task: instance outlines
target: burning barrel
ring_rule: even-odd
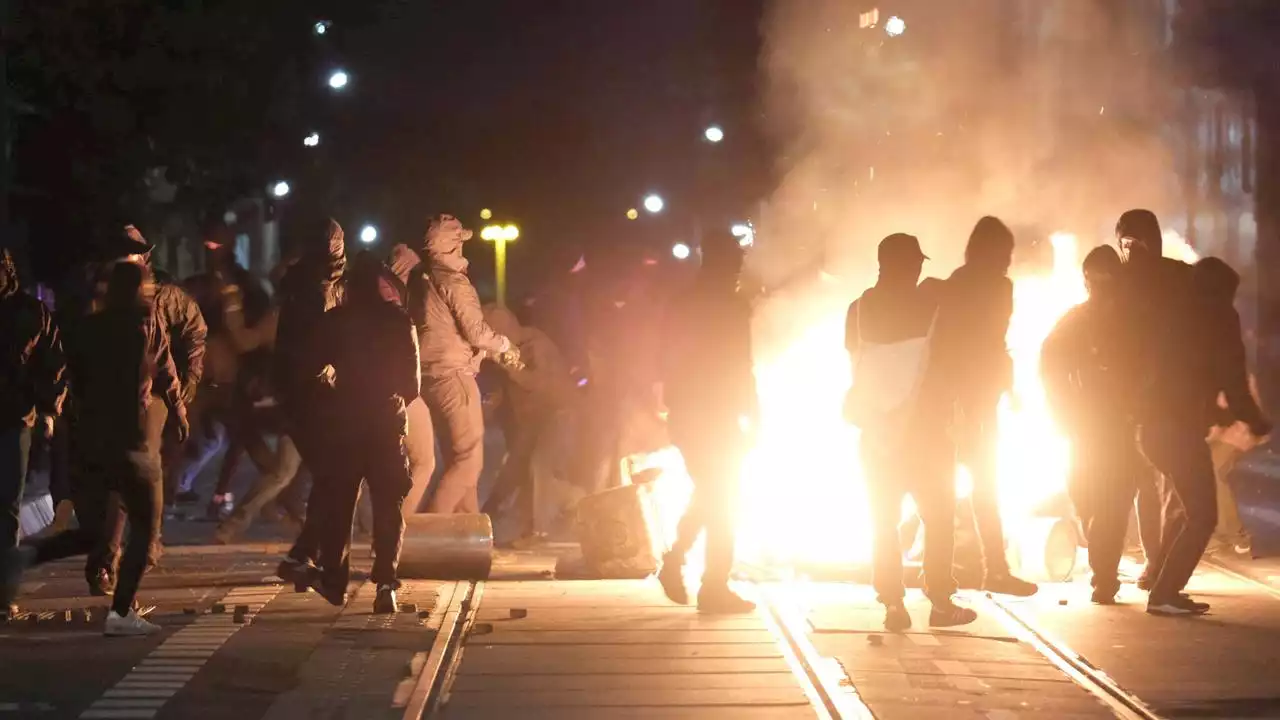
[[[493,528],[489,516],[484,514],[457,514],[453,515],[417,514],[407,520],[398,573],[400,577],[408,579],[455,579],[478,580],[487,579],[491,568],[493,548]]]
[[[1011,538],[1012,551],[1021,575],[1031,581],[1064,582],[1070,580],[1076,569],[1078,550],[1080,546],[1078,527],[1073,519],[1058,517],[1031,517],[1021,524]]]

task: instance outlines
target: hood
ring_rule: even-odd
[[[1163,255],[1163,239],[1158,219],[1153,212],[1143,209],[1133,209],[1122,214],[1117,223],[1116,230],[1117,239],[1128,237],[1138,240],[1148,247],[1154,256],[1159,257]]]
[[[431,219],[424,241],[424,248],[432,267],[437,267],[458,272],[465,272],[468,264],[462,254],[463,243],[472,238],[472,232],[464,227],[456,217],[444,213]]]
[[[324,231],[326,240],[325,244],[314,249],[316,259],[322,262],[327,271],[328,279],[335,281],[341,277],[346,265],[345,243],[343,230],[337,221],[330,218],[325,221]]]
[[[423,262],[419,254],[404,244],[398,244],[392,248],[389,260],[390,270],[403,282],[407,282],[410,273]]]
[[[0,253],[0,299],[6,299],[18,293],[20,289],[19,279],[16,264],[9,250],[4,248]]]
[[[1233,302],[1240,283],[1240,278],[1237,272],[1221,259],[1214,257],[1206,257],[1195,264],[1193,271],[1196,285],[1214,299],[1229,302]]]

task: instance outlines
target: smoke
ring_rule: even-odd
[[[874,281],[876,242],[891,232],[915,233],[932,259],[925,272],[945,276],[959,262],[968,232],[980,216],[993,213],[1008,222],[1019,236],[1019,252],[1046,243],[1053,230],[1071,230],[1090,240],[1103,241],[1102,231],[1127,207],[1167,208],[1172,197],[1172,159],[1159,134],[1169,110],[1163,47],[1165,28],[1159,2],[975,0],[958,3],[923,0],[882,1],[876,25],[865,27],[872,0],[772,0],[764,19],[763,80],[765,117],[781,151],[776,164],[777,186],[767,201],[750,267],[766,287],[783,297],[812,293],[823,271],[850,296]],[[884,24],[893,13],[907,22],[904,34],[890,38]]]

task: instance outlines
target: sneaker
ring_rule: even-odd
[[[1038,590],[1038,585],[1007,574],[988,576],[983,586],[984,590],[993,593],[1021,597],[1029,597],[1035,595]]]
[[[904,632],[912,627],[912,622],[911,617],[903,604],[899,603],[898,604],[886,605],[884,625],[886,630],[890,632],[897,633]]]
[[[678,605],[688,605],[690,600],[683,576],[683,564],[669,553],[664,559],[662,566],[658,574],[658,579],[667,598]]]
[[[226,493],[221,495],[215,495],[212,499],[207,507],[206,512],[207,519],[211,521],[220,522],[225,520],[231,516],[235,508],[233,493]]]
[[[1149,599],[1146,612],[1150,614],[1168,616],[1177,616],[1200,615],[1207,613],[1210,608],[1209,604],[1195,601],[1185,594],[1180,594],[1168,600],[1155,600]]]
[[[1253,554],[1252,543],[1251,539],[1246,539],[1241,541],[1237,541],[1232,548],[1236,554],[1247,557],[1252,558]]]
[[[348,599],[345,584],[340,585],[333,580],[326,578],[322,571],[317,569],[309,573],[309,588],[314,591],[334,607],[342,607],[346,605]]]
[[[315,566],[309,563],[286,557],[277,567],[276,575],[287,582],[292,583],[296,592],[305,592],[309,589],[311,576],[316,570]]]
[[[18,619],[20,611],[16,604],[11,603],[6,606],[0,606],[0,624],[7,623]]]
[[[108,613],[104,630],[104,635],[110,637],[124,637],[152,635],[160,631],[161,627],[146,620],[139,616],[135,610],[131,609],[128,614],[122,617],[113,610]]]
[[[1142,574],[1137,578],[1136,585],[1138,589],[1149,592],[1153,584],[1153,580],[1148,573],[1144,570]]]
[[[177,493],[176,498],[177,504],[184,505],[195,504],[199,502],[200,498],[200,493],[193,491],[184,491]]]
[[[1117,592],[1099,588],[1094,588],[1091,599],[1094,604],[1106,606],[1117,605],[1116,596]]]
[[[952,627],[964,625],[974,622],[978,616],[974,610],[956,605],[952,602],[948,601],[944,603],[935,603],[930,615],[929,626],[934,627]]]
[[[399,608],[396,595],[396,586],[389,584],[380,584],[377,588],[377,593],[374,601],[373,610],[374,614],[392,614],[397,613]]]
[[[756,604],[734,593],[727,585],[717,587],[704,585],[698,596],[698,609],[701,613],[726,615],[737,614],[747,614],[752,612],[756,609]]]

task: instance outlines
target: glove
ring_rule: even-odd
[[[517,370],[523,370],[527,367],[522,360],[518,346],[510,346],[509,349],[499,355],[497,359],[501,367]]]

